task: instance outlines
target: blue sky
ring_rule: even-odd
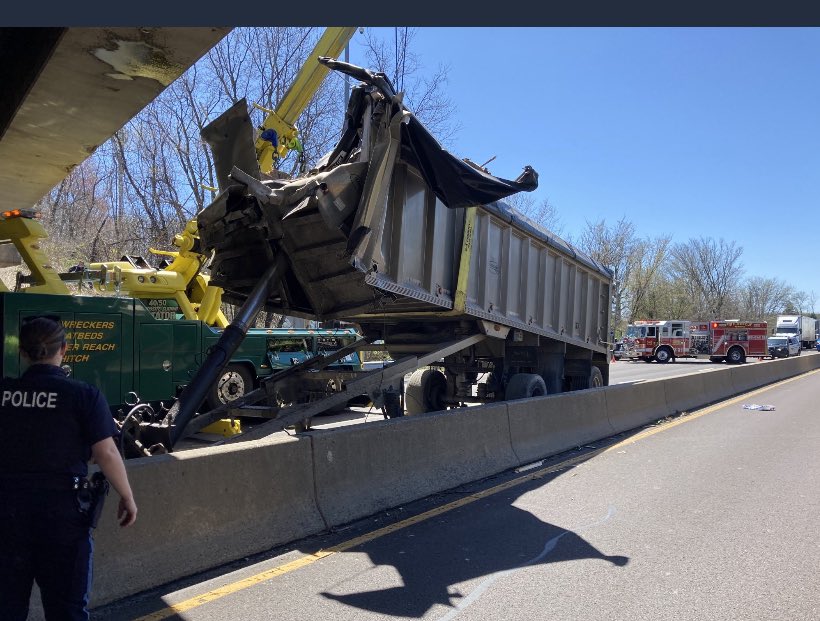
[[[455,154],[481,163],[496,155],[489,167],[493,174],[514,179],[528,163],[540,173],[536,202],[547,198],[557,207],[566,234],[579,234],[586,220],[614,222],[624,215],[635,223],[641,237],[672,233],[674,243],[701,236],[732,240],[745,249],[742,259],[747,276],[781,277],[798,289],[820,293],[817,260],[818,200],[820,196],[820,28],[420,28],[412,48],[430,71],[440,62],[449,67],[447,88],[462,127],[449,146]],[[364,62],[357,34],[350,47],[350,61],[357,64]],[[392,28],[371,29],[392,42]]]

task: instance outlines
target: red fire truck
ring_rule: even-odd
[[[762,358],[769,355],[767,344],[767,322],[747,322],[732,320],[700,321],[696,322],[685,320],[650,320],[648,321],[636,321],[628,326],[624,342],[623,358],[650,362],[655,360],[661,363],[672,361],[676,358],[708,358],[714,362],[742,363],[749,357]]]

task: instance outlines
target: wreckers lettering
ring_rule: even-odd
[[[66,331],[67,350],[63,362],[68,364],[85,363],[93,360],[93,355],[87,352],[115,352],[119,345],[114,341],[115,335],[111,332],[116,328],[118,333],[118,327],[115,321],[65,321],[64,326],[75,331]]]
[[[113,321],[91,321],[69,320],[67,321],[62,321],[63,325],[66,330],[75,329],[96,329],[109,330],[114,328],[115,324]]]

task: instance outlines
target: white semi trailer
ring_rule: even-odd
[[[806,315],[779,315],[776,322],[775,334],[799,335],[802,348],[807,349],[811,349],[815,347],[817,339],[816,328],[816,320]]]

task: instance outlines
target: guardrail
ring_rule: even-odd
[[[122,531],[115,524],[116,494],[112,494],[96,534],[95,576],[92,605],[97,606],[378,512],[558,453],[684,411],[688,411],[820,367],[820,356],[806,356],[663,379],[371,423],[366,425],[314,431],[294,437],[281,437],[128,461],[129,476],[141,509],[136,525]]]

